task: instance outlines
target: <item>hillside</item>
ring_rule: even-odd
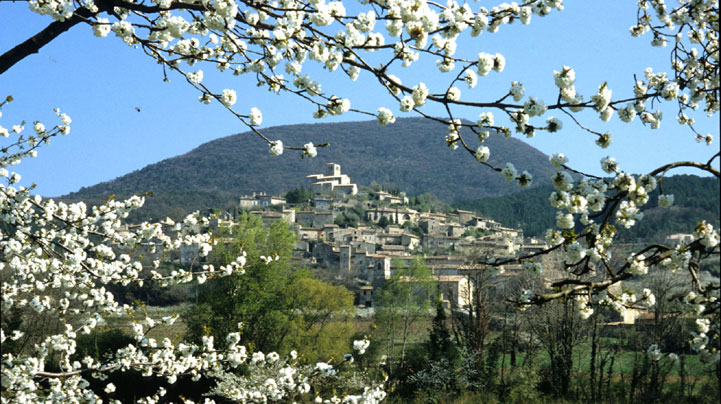
[[[639,240],[662,241],[666,235],[674,233],[691,233],[699,220],[708,220],[718,228],[721,215],[720,208],[720,189],[718,179],[714,178],[689,175],[678,175],[662,179],[664,192],[674,194],[675,200],[674,205],[667,209],[659,208],[657,204],[658,190],[651,193],[648,204],[644,208],[644,219],[631,229],[619,228],[619,238],[623,241],[632,241]],[[553,189],[552,185],[544,185],[536,188],[520,191],[509,195],[464,201],[457,204],[460,208],[475,211],[484,216],[489,217],[508,225],[523,228],[526,236],[542,236],[548,228],[555,226],[555,209],[550,205],[548,198]]]
[[[263,131],[270,139],[281,139],[285,144],[300,145],[311,140],[317,143],[330,142],[330,146],[320,150],[316,159],[301,159],[299,154],[289,152],[279,157],[269,155],[267,145],[248,132],[210,141],[183,155],[167,159],[118,178],[68,194],[62,199],[100,202],[112,193],[120,197],[136,193],[153,192],[154,197],[148,199],[146,217],[162,216],[166,210],[176,217],[183,212],[210,207],[222,208],[234,201],[236,197],[253,192],[282,193],[294,188],[308,185],[305,176],[322,172],[327,162],[341,163],[343,172],[360,185],[391,183],[413,195],[429,192],[448,202],[503,195],[519,190],[517,185],[506,183],[501,176],[480,165],[468,154],[459,150],[453,151],[445,145],[446,125],[420,118],[399,119],[394,125],[380,126],[374,121],[293,125],[268,128]],[[501,166],[509,161],[535,175],[534,185],[548,183],[553,170],[544,154],[519,140],[494,134],[486,142],[492,151],[490,162]]]

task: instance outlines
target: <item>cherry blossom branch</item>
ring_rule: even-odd
[[[0,74],[2,74],[19,62],[32,54],[38,53],[40,49],[74,26],[98,14],[92,12],[85,8],[79,8],[70,18],[63,21],[55,21],[39,32],[11,49],[0,55]]]

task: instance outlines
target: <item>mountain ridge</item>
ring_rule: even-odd
[[[412,195],[429,192],[448,202],[504,195],[519,190],[517,183],[508,183],[497,173],[477,163],[474,158],[461,150],[454,151],[445,145],[447,126],[422,118],[399,118],[393,125],[380,126],[374,121],[284,125],[263,129],[264,135],[273,140],[280,139],[286,144],[299,145],[311,141],[318,143],[331,142],[328,148],[319,148],[318,157],[301,159],[300,154],[287,151],[282,156],[274,157],[269,154],[267,145],[250,132],[226,136],[203,144],[186,153],[157,162],[112,180],[100,183],[63,196],[64,200],[100,200],[112,194],[120,196],[150,192],[160,196],[165,193],[209,195],[235,197],[253,192],[282,193],[300,186],[309,186],[307,175],[324,172],[325,164],[331,162],[340,164],[343,172],[360,185],[391,183]],[[494,133],[484,142],[491,150],[490,164],[501,166],[510,161],[520,170],[528,170],[535,177],[533,186],[549,183],[554,170],[543,153],[519,140]],[[469,139],[476,136],[464,127],[463,134]]]

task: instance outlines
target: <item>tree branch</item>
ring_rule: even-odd
[[[17,63],[32,54],[37,53],[44,46],[74,26],[90,17],[96,15],[85,8],[79,8],[70,18],[63,21],[56,21],[47,26],[45,29],[9,50],[0,56],[0,74],[4,73]]]
[[[691,161],[682,161],[671,163],[664,165],[649,173],[649,175],[654,176],[662,172],[664,176],[667,171],[675,168],[682,167],[688,167],[697,168],[708,172],[712,174],[718,178],[721,178],[721,173],[710,165],[710,164],[715,158],[718,154],[716,154],[705,164],[699,162]]]
[[[626,272],[615,277],[599,282],[584,281],[575,279],[565,279],[552,284],[553,287],[561,287],[567,285],[576,285],[570,288],[566,288],[558,292],[538,295],[532,299],[532,304],[541,304],[564,297],[569,296],[581,290],[587,289],[606,290],[609,286],[633,276]]]

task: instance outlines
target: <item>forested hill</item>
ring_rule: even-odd
[[[640,240],[648,240],[661,241],[667,235],[673,233],[691,233],[699,220],[706,220],[718,227],[721,218],[720,207],[720,193],[719,180],[715,178],[686,175],[679,175],[664,178],[662,182],[664,193],[674,194],[675,201],[672,207],[664,209],[658,207],[658,190],[651,193],[648,204],[644,208],[644,218],[629,230],[619,227],[619,236],[623,241]],[[553,189],[552,185],[545,185],[536,188],[520,191],[509,195],[464,201],[456,204],[461,208],[475,211],[507,225],[523,228],[526,236],[543,236],[546,230],[555,226],[555,210],[550,204],[548,198]]]
[[[206,207],[223,207],[220,200],[229,201],[241,195],[253,192],[282,193],[300,186],[308,186],[307,175],[323,172],[327,162],[341,163],[343,173],[360,185],[391,183],[412,195],[428,192],[435,194],[447,202],[502,195],[517,191],[518,185],[506,183],[502,176],[479,164],[466,152],[447,148],[444,138],[447,133],[447,126],[422,118],[407,118],[386,126],[379,126],[375,121],[293,125],[263,129],[263,133],[271,139],[280,139],[287,145],[301,145],[310,141],[317,143],[330,142],[330,147],[319,149],[318,158],[302,160],[298,152],[287,152],[279,157],[271,156],[265,143],[249,132],[226,137],[206,143],[183,155],[167,159],[113,180],[95,185],[65,196],[64,199],[97,201],[112,193],[121,196],[152,191],[155,196],[147,201],[149,205],[161,205],[178,213]],[[494,134],[486,142],[492,152],[490,162],[500,167],[510,160],[520,170],[526,169],[534,175],[534,185],[548,183],[553,170],[544,154],[519,140]],[[475,136],[468,131],[466,136]]]

